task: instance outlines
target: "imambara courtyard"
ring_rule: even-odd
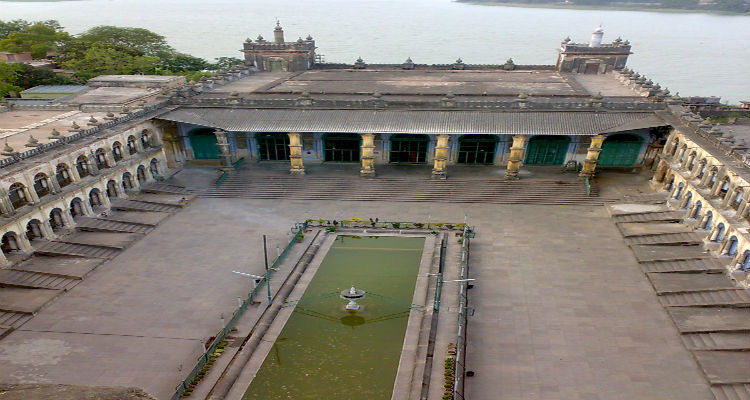
[[[627,67],[631,43],[619,38],[605,44],[601,28],[585,43],[562,40],[554,65],[518,65],[511,59],[496,65],[448,64],[373,64],[359,58],[351,64],[319,63],[313,37],[287,42],[278,23],[271,39],[249,39],[241,45],[247,66],[194,83],[172,76],[101,76],[71,94],[48,99],[15,100],[0,108],[0,226],[0,399],[350,399],[354,395],[368,399],[750,399],[750,191],[749,124],[712,124],[680,97]]]

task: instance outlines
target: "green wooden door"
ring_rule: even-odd
[[[548,137],[536,137],[531,139],[528,144],[526,152],[526,157],[524,163],[528,165],[559,165],[564,163],[567,152],[570,139],[566,136],[550,136]]]
[[[204,133],[197,132],[189,134],[190,143],[193,150],[195,160],[196,159],[219,159],[219,153],[216,136],[212,132]]]
[[[599,157],[598,166],[633,166],[637,161],[642,145],[642,139],[634,135],[622,134],[620,135],[615,135],[605,140],[602,146],[602,150]]]

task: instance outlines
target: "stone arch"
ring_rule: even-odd
[[[78,173],[81,178],[88,176],[90,173],[89,161],[87,157],[84,155],[80,155],[76,160],[76,168]]]
[[[156,176],[160,174],[159,167],[159,162],[156,158],[152,158],[149,164],[149,171],[152,176]]]
[[[45,173],[41,172],[35,175],[33,180],[34,182],[34,189],[38,197],[41,198],[45,196],[50,193],[50,182],[48,177]]]
[[[121,161],[123,158],[122,146],[120,142],[119,141],[115,141],[112,146],[112,153],[114,161],[117,162]]]
[[[8,193],[11,203],[15,209],[22,207],[30,202],[30,200],[27,195],[25,185],[19,182],[15,182],[9,186]]]
[[[118,183],[114,180],[112,179],[107,182],[106,187],[106,193],[107,197],[111,199],[119,196]]]
[[[670,175],[667,182],[668,182],[666,190],[671,193],[674,187],[674,184],[675,178],[674,174],[670,174]]]
[[[674,157],[677,153],[679,145],[679,138],[675,137],[672,141],[672,146],[670,154],[670,156]]]
[[[688,169],[692,171],[695,166],[696,162],[697,154],[695,150],[693,150],[688,156],[686,166]]]
[[[710,230],[712,226],[713,218],[713,212],[709,210],[706,214],[703,222],[701,228],[705,230]]]
[[[64,163],[59,163],[56,167],[56,172],[55,176],[58,183],[60,187],[64,187],[72,183],[72,179],[69,167]]]
[[[7,231],[2,237],[2,241],[0,246],[2,250],[2,252],[6,254],[12,252],[18,252],[22,251],[21,244],[18,235],[15,231]]]
[[[697,219],[701,217],[701,213],[703,204],[701,200],[698,200],[695,204],[690,214],[690,217],[693,218]]]
[[[59,208],[54,208],[50,211],[49,218],[49,223],[53,230],[57,230],[65,226],[65,223],[63,215],[63,210]]]
[[[83,202],[79,197],[76,197],[71,200],[70,205],[70,211],[72,216],[75,217],[81,216],[85,216],[86,212],[84,207]]]
[[[730,207],[734,208],[735,210],[739,209],[740,205],[741,205],[744,193],[744,192],[743,188],[739,187],[734,190],[730,204]]]
[[[42,230],[42,223],[37,219],[30,219],[26,225],[26,236],[29,241],[33,241],[35,239],[40,239],[45,237]]]
[[[696,176],[698,179],[702,179],[705,175],[706,170],[707,166],[707,161],[705,158],[700,160],[698,164],[699,166],[697,171]]]
[[[680,208],[684,209],[688,209],[690,208],[692,204],[692,201],[693,193],[689,191],[685,194],[685,196],[682,207]]]
[[[129,135],[126,142],[129,154],[132,155],[136,154],[138,152],[137,143],[136,145],[137,140],[135,136],[136,135]]]
[[[683,182],[680,182],[677,186],[674,192],[673,199],[678,200],[681,198],[685,185]]]
[[[739,243],[738,238],[734,235],[732,235],[727,241],[724,246],[725,248],[724,253],[729,256],[733,256],[737,254],[737,251]]]
[[[719,242],[723,241],[726,231],[725,233],[726,228],[724,224],[725,223],[719,223],[714,230],[713,235],[711,235],[711,241],[715,242]]]
[[[686,154],[687,150],[687,143],[683,143],[680,147],[679,156],[678,154],[677,160],[683,160]]]
[[[138,181],[141,185],[146,182],[147,178],[146,172],[146,168],[142,165],[137,166],[136,176]]]
[[[716,187],[713,194],[718,197],[723,198],[729,193],[730,186],[731,182],[729,176],[724,176]]]
[[[106,155],[106,151],[104,148],[100,148],[96,150],[95,155],[95,161],[98,169],[105,169],[110,167]]]
[[[91,205],[92,209],[103,205],[103,202],[101,192],[98,188],[92,188],[89,192],[89,204]]]
[[[147,129],[143,129],[139,134],[139,140],[142,146],[145,148],[151,147],[152,139],[152,133]]]
[[[132,190],[134,186],[134,184],[132,178],[132,174],[129,172],[124,172],[122,178],[122,186],[124,190]]]
[[[745,250],[743,253],[741,260],[739,264],[739,268],[744,271],[747,271],[750,267],[750,250]]]

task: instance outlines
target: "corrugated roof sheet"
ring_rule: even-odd
[[[497,133],[547,135],[590,135],[621,130],[617,127],[636,126],[640,127],[666,125],[651,113],[605,112],[492,112],[470,111],[402,111],[346,110],[251,109],[206,108],[183,108],[161,115],[161,119],[223,129],[229,131],[268,132],[300,132],[385,133],[487,134]]]

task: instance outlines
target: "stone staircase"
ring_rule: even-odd
[[[722,273],[726,270],[727,261],[714,258],[704,258],[700,259],[678,260],[659,261],[643,262],[639,264],[645,272],[661,272],[665,273],[670,272],[699,272]]]
[[[111,210],[130,211],[137,211],[146,212],[151,211],[172,213],[181,209],[181,207],[177,205],[142,201],[126,199],[118,199],[111,202]]]
[[[60,241],[50,241],[37,246],[35,252],[39,254],[48,255],[59,255],[74,256],[94,258],[101,258],[108,259],[112,258],[121,252],[121,250],[114,248],[81,244],[68,243]]]
[[[129,222],[115,221],[102,218],[97,218],[79,217],[76,221],[78,229],[83,231],[98,232],[112,232],[137,233],[146,234],[153,230],[153,226],[149,225]]]
[[[732,290],[715,290],[675,293],[669,293],[663,294],[658,297],[663,306],[740,306],[747,307],[750,303],[750,295],[747,290],[741,289],[736,289]]]
[[[50,274],[13,269],[4,269],[0,271],[0,286],[5,286],[27,288],[57,289],[68,290],[80,282],[80,279],[77,279]]]
[[[612,217],[615,223],[638,222],[680,222],[686,215],[687,211],[666,211],[662,212],[651,212],[628,214],[615,215]]]
[[[599,197],[597,188],[592,186],[592,195],[588,196],[583,182],[578,180],[526,179],[507,181],[496,179],[460,179],[439,180],[409,177],[381,177],[374,179],[364,179],[357,177],[327,176],[269,176],[265,177],[251,176],[238,173],[230,175],[218,188],[198,189],[190,192],[202,197],[223,198],[272,199],[375,201],[478,203],[515,204],[582,205],[601,205],[615,200]]]
[[[626,243],[630,245],[647,244],[697,244],[702,243],[702,239],[706,236],[705,233],[691,232],[685,233],[675,233],[661,234],[645,235],[626,238],[624,239]]]

